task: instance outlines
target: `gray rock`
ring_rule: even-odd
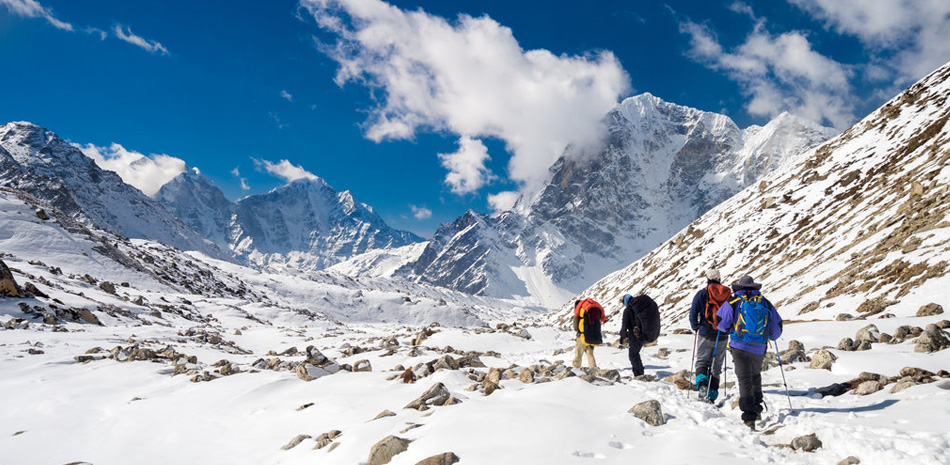
[[[910,378],[904,378],[900,380],[891,388],[890,393],[896,393],[917,385],[917,382]]]
[[[431,406],[443,406],[452,396],[444,384],[440,382],[432,386],[424,393],[420,397],[406,405],[404,408],[417,410]]]
[[[831,352],[825,349],[821,349],[814,355],[810,364],[809,368],[814,369],[825,369],[830,371],[833,364],[838,358]]]
[[[791,441],[791,447],[795,450],[801,450],[807,452],[812,452],[822,447],[822,443],[814,433],[805,436],[801,436],[796,438]]]
[[[366,465],[382,465],[390,462],[394,456],[406,451],[410,443],[409,440],[393,436],[388,436],[372,446]]]
[[[282,450],[289,450],[295,447],[305,440],[312,437],[308,435],[301,434],[292,439],[289,443],[282,447]]]
[[[915,348],[915,352],[930,353],[937,352],[950,347],[950,339],[942,330],[936,329],[931,329],[933,330],[924,331],[918,339]]]
[[[839,350],[846,351],[850,351],[854,350],[855,345],[854,341],[850,338],[846,337],[841,340],[836,347]]]
[[[524,368],[520,373],[518,378],[522,382],[526,384],[532,384],[534,381],[534,372],[528,368]]]
[[[114,284],[110,282],[106,281],[102,281],[99,285],[100,289],[110,294],[116,294],[116,289]]]
[[[653,426],[659,426],[666,423],[666,419],[662,411],[660,403],[655,400],[650,400],[635,405],[627,412],[632,414],[636,417]]]
[[[382,412],[376,416],[373,420],[377,420],[383,418],[391,416],[395,416],[397,415],[393,412],[387,409]]]
[[[805,348],[803,344],[799,341],[795,340],[790,340],[788,346],[788,351],[800,351],[804,352]]]
[[[859,458],[852,456],[850,456],[845,459],[839,462],[837,465],[857,465],[861,462]]]
[[[371,364],[369,360],[364,359],[358,361],[354,363],[353,368],[353,372],[371,372],[372,368]]]
[[[922,317],[938,315],[943,313],[944,311],[941,305],[934,303],[930,303],[921,307],[916,314],[917,317]]]
[[[879,341],[880,333],[879,329],[873,324],[871,324],[861,329],[856,333],[855,340],[857,342],[868,341],[873,343]]]
[[[0,259],[0,296],[13,297],[19,297],[23,294],[21,290],[14,278],[12,272],[4,262]]]
[[[858,386],[853,392],[857,395],[868,395],[880,391],[883,387],[882,383],[877,380],[869,380],[861,383]]]
[[[455,454],[451,452],[448,452],[434,456],[418,461],[416,465],[451,465],[456,463],[460,461],[460,458]]]

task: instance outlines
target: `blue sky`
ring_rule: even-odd
[[[690,1],[473,1],[284,0],[250,1],[0,0],[1,122],[27,120],[50,129],[136,182],[147,192],[188,164],[214,180],[231,200],[266,191],[297,177],[316,175],[370,205],[392,226],[426,235],[470,208],[484,213],[509,203],[514,191],[535,187],[565,144],[596,139],[596,119],[625,97],[648,91],[670,102],[728,114],[742,127],[763,123],[784,110],[842,129],[883,103],[898,91],[950,59],[950,3],[921,0],[874,2],[859,0]]]

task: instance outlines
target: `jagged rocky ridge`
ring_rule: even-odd
[[[186,171],[162,187],[156,195],[159,202],[190,226],[225,250],[230,250],[246,263],[260,267],[285,268],[307,271],[322,269],[348,258],[371,250],[396,248],[423,241],[417,235],[391,228],[367,205],[357,202],[348,191],[337,192],[320,178],[297,180],[264,194],[253,195],[232,203],[225,198],[220,189],[204,176],[192,171]]]
[[[666,321],[684,323],[693,293],[706,282],[701,273],[710,266],[719,267],[728,282],[746,273],[765,284],[764,291],[788,319],[888,316],[889,308],[900,302],[905,312],[946,293],[950,251],[950,126],[946,125],[950,116],[950,65],[946,65],[915,84],[839,136],[714,208],[645,257],[601,280],[581,294],[612,303],[624,293],[647,292],[659,302]],[[560,320],[568,314],[562,309]]]
[[[703,213],[802,152],[830,138],[834,132],[784,113],[764,127],[754,126],[741,131],[728,117],[668,103],[646,93],[626,100],[607,115],[608,138],[602,147],[584,154],[571,149],[550,168],[550,180],[539,193],[530,198],[522,198],[513,210],[490,216],[470,211],[455,221],[441,226],[419,257],[399,272],[417,280],[476,294],[500,297],[525,296],[550,306],[556,306],[591,283],[653,249]],[[356,266],[355,272],[373,272]]]
[[[219,249],[185,225],[156,202],[137,189],[125,183],[116,173],[101,169],[78,149],[51,132],[34,124],[23,122],[13,122],[0,126],[0,185],[22,190],[48,202],[65,213],[89,226],[117,233],[126,237],[150,239],[185,250],[197,250],[216,257],[225,256]]]

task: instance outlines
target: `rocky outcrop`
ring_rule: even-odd
[[[0,259],[0,296],[11,297],[21,297],[22,291],[18,284],[17,284],[11,271],[5,263]]]
[[[372,446],[366,465],[383,465],[389,463],[393,457],[407,450],[411,441],[406,439],[393,436],[388,436]]]
[[[659,426],[666,423],[666,418],[662,412],[661,405],[657,400],[650,400],[635,405],[628,412],[652,426]]]

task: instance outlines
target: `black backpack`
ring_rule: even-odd
[[[651,343],[657,340],[660,330],[660,316],[658,310],[658,306],[654,300],[646,295],[640,295],[633,298],[629,303],[634,312],[641,334],[641,340],[646,343]]]

